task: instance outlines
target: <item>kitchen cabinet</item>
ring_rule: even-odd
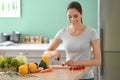
[[[104,68],[103,73],[104,71],[104,77],[103,75],[104,80],[119,80],[119,75],[120,77],[119,73],[120,75],[120,69],[119,71],[120,66],[120,62],[119,64],[120,58],[120,52],[118,53],[113,53],[115,52],[111,53],[110,52],[105,54],[104,55]]]
[[[102,54],[103,60],[103,71],[102,69],[103,79],[106,80],[119,80],[120,76],[119,73],[120,75],[120,69],[119,71],[120,65],[120,61],[119,63],[120,59],[120,34],[119,36],[120,32],[120,17],[119,19],[120,12],[120,8],[119,10],[120,4],[119,6],[120,0],[100,0],[100,27],[102,30],[102,36],[104,37],[101,37],[102,43],[101,45],[103,45],[102,48],[103,48],[102,52],[104,53]]]

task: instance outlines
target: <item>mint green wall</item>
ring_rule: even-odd
[[[0,32],[10,33],[10,32],[14,31],[18,31],[24,35],[39,35],[46,36],[50,38],[53,38],[59,29],[60,29],[69,25],[68,20],[67,22],[66,12],[66,8],[69,2],[74,1],[72,0],[21,0],[21,17],[19,18],[0,18]],[[75,0],[80,2],[83,8],[83,20],[84,24],[95,27],[97,30],[98,24],[98,1],[96,0]]]

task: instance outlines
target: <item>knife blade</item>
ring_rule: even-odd
[[[75,60],[73,61],[76,61],[82,56],[77,56]]]
[[[60,61],[61,64],[65,64],[65,61],[62,59],[59,58],[57,59],[59,63]]]

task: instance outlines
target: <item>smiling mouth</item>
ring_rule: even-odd
[[[76,23],[76,21],[71,21],[71,23]]]
[[[76,22],[71,22],[72,24],[76,24]]]

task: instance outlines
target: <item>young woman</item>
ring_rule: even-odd
[[[72,2],[68,5],[67,10],[67,14],[68,20],[70,24],[69,26],[61,29],[56,35],[54,39],[48,48],[45,52],[45,54],[47,54],[54,57],[56,59],[60,57],[60,53],[55,49],[62,43],[63,43],[65,49],[66,55],[66,65],[71,66],[79,65],[92,66],[100,66],[101,62],[101,54],[100,49],[99,38],[97,33],[95,29],[91,27],[84,25],[82,21],[82,17],[83,13],[82,12],[82,8],[79,2],[73,1],[75,2]],[[94,80],[94,75],[92,70],[91,70],[81,79],[79,80]]]

